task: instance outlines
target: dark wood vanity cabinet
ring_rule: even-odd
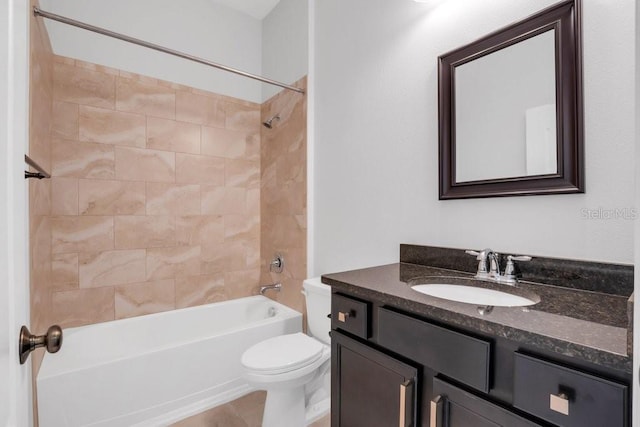
[[[410,427],[416,426],[416,407],[418,379],[418,369],[333,330],[331,337],[332,343],[332,426],[353,427],[387,427],[391,426]]]
[[[532,414],[551,423],[568,427],[597,426],[628,426],[627,414],[628,400],[628,386],[605,378],[524,354],[515,353],[513,403],[515,407]]]
[[[332,329],[339,329],[361,338],[366,339],[370,337],[371,316],[370,311],[371,303],[348,297],[338,294],[334,294],[332,298],[331,319]]]
[[[528,350],[515,343],[494,337],[479,336],[470,332],[458,330],[377,302],[334,293],[332,299],[332,427],[418,426],[429,427],[478,427],[489,426],[520,427],[544,426],[583,427],[628,427],[630,423],[630,375],[613,378],[583,369],[585,363],[567,364],[567,357],[559,363],[549,352]]]
[[[433,396],[430,403],[430,427],[494,427],[498,426],[509,427],[533,427],[542,425],[526,419],[504,408],[492,403],[487,400],[465,391],[436,377],[433,381]]]
[[[417,362],[421,365],[428,367],[436,372],[452,378],[482,392],[489,392],[491,342],[447,329],[386,308],[382,307],[377,310],[378,318],[377,343],[383,347]]]

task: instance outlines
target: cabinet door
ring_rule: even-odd
[[[433,389],[434,396],[431,401],[430,412],[430,427],[535,427],[540,425],[515,414],[510,411],[456,387],[438,378],[434,378]]]
[[[416,399],[418,387],[418,370],[362,343],[349,338],[332,330],[332,427],[416,427]]]

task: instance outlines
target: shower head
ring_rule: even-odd
[[[280,118],[279,114],[274,115],[274,116],[262,123],[266,128],[272,129],[272,122],[275,120],[280,120]]]

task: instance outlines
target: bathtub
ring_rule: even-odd
[[[241,354],[250,346],[269,337],[302,331],[302,314],[262,296],[253,296],[218,303],[68,329],[64,329],[63,346],[57,354],[45,354],[37,379],[38,414],[40,427],[89,426],[164,426],[245,395],[252,390],[242,377]]]

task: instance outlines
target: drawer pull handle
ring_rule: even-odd
[[[411,386],[412,380],[408,380],[401,384],[400,385],[400,399],[399,422],[399,427],[406,427],[406,420],[407,398],[407,390]]]
[[[565,393],[560,392],[558,395],[550,394],[550,410],[569,416],[569,396]]]
[[[338,320],[343,323],[346,322],[347,318],[351,317],[350,312],[338,312]]]
[[[430,401],[430,422],[429,427],[441,427],[442,425],[440,420],[439,413],[441,410],[444,399],[439,395]]]

